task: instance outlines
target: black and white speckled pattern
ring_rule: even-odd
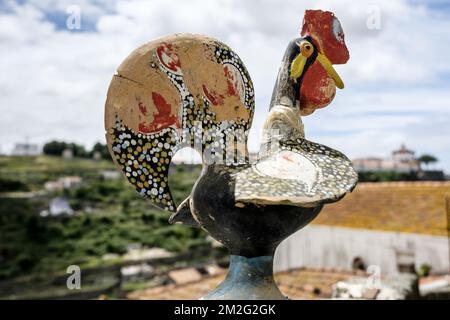
[[[174,129],[169,127],[155,134],[145,134],[137,133],[126,126],[117,118],[116,124],[112,131],[111,136],[112,144],[111,149],[116,162],[130,183],[135,187],[139,194],[151,200],[153,204],[163,209],[174,211],[176,207],[174,203],[169,189],[168,180],[168,174],[171,158],[178,148],[177,143],[178,137]]]
[[[297,153],[309,160],[315,167],[317,174],[313,181],[312,185],[308,186],[303,180],[287,179],[278,178],[266,175],[256,168],[255,164],[244,170],[235,173],[236,181],[235,194],[236,202],[271,203],[279,203],[302,206],[313,205],[320,203],[334,202],[338,200],[355,187],[358,178],[357,174],[353,168],[350,160],[342,153],[328,147],[299,138],[294,141],[281,141],[279,150],[271,154],[266,158],[274,157],[280,152],[287,150]]]

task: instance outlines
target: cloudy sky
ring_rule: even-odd
[[[450,7],[444,0],[420,1],[387,0],[383,1],[320,1],[280,0],[276,1],[204,0],[87,1],[68,0],[0,1],[0,152],[9,152],[15,143],[26,139],[40,144],[51,139],[58,139],[82,143],[89,147],[97,141],[104,142],[103,111],[107,88],[117,66],[138,45],[164,35],[180,32],[199,33],[215,37],[231,46],[241,57],[252,76],[256,93],[256,114],[251,133],[252,150],[256,150],[280,60],[289,40],[298,36],[304,10],[317,8],[333,11],[340,20],[344,30],[351,57],[347,64],[336,67],[347,87],[338,93],[332,105],[305,118],[306,134],[310,140],[324,144],[342,151],[351,157],[374,156],[385,157],[403,142],[418,153],[432,153],[440,159],[438,166],[450,172]],[[66,24],[77,27],[69,17],[80,11],[80,28],[70,29]]]

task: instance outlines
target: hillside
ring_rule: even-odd
[[[145,248],[159,247],[176,254],[199,249],[210,249],[210,242],[206,240],[206,235],[202,230],[174,225],[169,225],[167,221],[169,213],[156,209],[138,195],[122,176],[106,179],[103,174],[105,169],[114,174],[115,168],[111,162],[82,159],[65,159],[45,156],[33,157],[4,157],[0,158],[0,280],[20,279],[21,277],[42,278],[47,276],[64,274],[68,265],[75,264],[83,268],[100,267],[122,262],[120,257],[127,252],[129,247],[139,245]],[[200,167],[174,166],[169,181],[175,200],[179,203],[187,196],[200,171]],[[48,211],[50,202],[56,198],[66,199],[74,213],[42,216],[42,212]],[[81,177],[81,182],[75,186],[60,190],[45,190],[46,183],[68,176]],[[105,255],[115,257],[114,259],[104,259]]]

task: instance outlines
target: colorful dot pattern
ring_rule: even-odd
[[[230,161],[223,151],[229,149],[227,136],[235,137],[231,142],[245,145],[245,152],[244,162],[248,160],[247,143],[248,135],[254,111],[254,91],[251,79],[239,56],[223,43],[214,40],[203,43],[205,50],[205,56],[222,65],[231,64],[239,71],[244,83],[245,92],[243,96],[244,106],[249,112],[249,120],[235,119],[223,121],[218,121],[207,98],[203,96],[197,107],[194,98],[184,82],[183,71],[176,73],[167,68],[156,58],[149,62],[149,67],[157,69],[168,78],[177,90],[181,98],[181,117],[182,130],[178,130],[174,127],[169,127],[155,133],[144,134],[131,130],[117,115],[114,127],[109,130],[111,144],[110,148],[113,158],[128,180],[141,195],[151,200],[153,204],[160,208],[173,212],[176,208],[169,187],[168,175],[170,163],[173,156],[180,148],[191,147],[200,152],[204,161],[212,162],[225,161]]]

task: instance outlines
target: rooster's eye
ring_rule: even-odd
[[[300,43],[300,48],[302,55],[308,58],[309,57],[310,57],[314,50],[314,49],[311,43],[307,41],[304,41]]]

